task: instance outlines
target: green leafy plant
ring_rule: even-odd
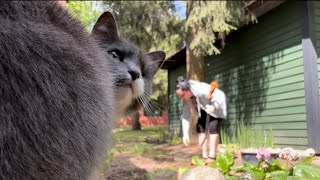
[[[234,157],[232,153],[226,151],[224,152],[223,152],[217,156],[215,164],[211,165],[211,167],[216,168],[218,168],[222,173],[227,174],[230,170],[234,163]]]
[[[154,175],[154,173],[150,172],[148,172],[144,174],[144,179],[147,180],[152,180],[152,179]]]
[[[196,165],[197,166],[204,166],[205,165],[205,161],[198,156],[197,155],[193,155],[195,156],[192,156],[192,164]]]
[[[310,162],[303,162],[293,167],[293,176],[298,177],[302,179],[320,179],[320,166],[313,164]]]
[[[215,164],[208,166],[213,168],[217,168],[223,173],[227,175],[234,163],[234,157],[232,153],[226,151],[221,153],[217,156]],[[196,155],[194,156],[192,156],[192,163],[196,166],[205,166],[205,160]],[[189,169],[183,169],[180,171],[184,170],[186,171]]]
[[[270,153],[264,148],[260,148],[256,156],[259,161],[258,164],[253,164],[245,162],[242,166],[233,167],[232,170],[236,172],[246,172],[250,173],[252,179],[262,179],[260,180],[269,179],[285,180],[290,179],[320,179],[320,166],[311,163],[311,158],[309,157],[306,158],[301,162],[290,168],[286,165],[284,166],[278,161],[274,159],[271,163],[267,160],[271,157]]]

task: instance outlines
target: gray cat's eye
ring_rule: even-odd
[[[121,61],[123,61],[123,56],[121,51],[119,50],[112,50],[107,52],[112,55],[113,58],[118,59]]]
[[[119,58],[119,55],[114,51],[110,51],[109,54],[111,54],[113,58]]]

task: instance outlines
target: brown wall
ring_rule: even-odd
[[[140,111],[139,112],[139,117],[140,115],[139,121],[142,127],[143,126],[150,126],[163,125],[167,125],[168,123],[168,112],[166,111],[165,110],[162,114],[162,116],[158,116],[150,117],[144,115],[144,111],[142,110]],[[131,126],[132,124],[132,118],[130,117],[125,117],[127,118],[122,118],[116,121],[115,122],[115,127],[122,127]]]

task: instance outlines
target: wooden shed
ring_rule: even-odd
[[[298,149],[313,148],[318,152],[320,151],[320,122],[319,89],[319,60],[317,55],[320,51],[320,1],[286,1],[270,8],[258,17],[258,23],[244,26],[228,35],[226,41],[226,46],[220,55],[206,57],[205,62],[206,66],[205,73],[207,82],[214,80],[219,81],[219,87],[226,93],[228,105],[228,118],[224,123],[231,127],[243,120],[255,128],[272,129],[276,147],[293,147]],[[175,94],[175,80],[180,75],[185,75],[186,70],[185,61],[187,51],[183,48],[169,59],[163,68],[168,69],[169,126],[171,133],[177,135],[181,133],[180,111],[181,107],[180,99]]]

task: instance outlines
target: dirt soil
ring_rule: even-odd
[[[141,180],[146,179],[145,175],[148,171],[154,173],[158,169],[173,169],[178,171],[180,167],[192,167],[191,161],[192,155],[197,155],[201,157],[201,152],[199,148],[196,144],[192,144],[187,147],[182,144],[173,145],[165,144],[154,144],[154,147],[159,150],[166,152],[165,156],[156,157],[144,156],[145,155],[134,156],[127,152],[117,153],[115,160],[112,161],[111,165],[104,174],[104,179],[111,180]],[[242,162],[241,159],[237,158],[235,160],[235,164],[239,166]]]

